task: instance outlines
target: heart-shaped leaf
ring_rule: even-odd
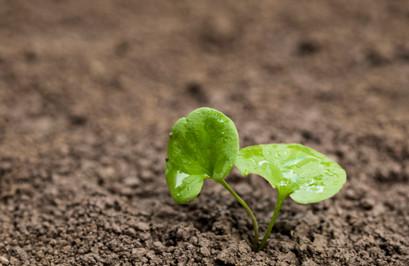
[[[282,194],[289,195],[296,202],[303,204],[318,202],[326,199],[337,193],[342,187],[346,180],[346,172],[338,164],[322,154],[310,148],[300,144],[267,144],[246,147],[240,150],[236,165],[242,174],[245,175],[252,173],[262,176],[275,188]]]
[[[166,167],[166,178],[169,189],[173,198],[177,203],[182,204],[186,203],[197,197],[201,190],[205,179],[210,178],[218,181],[223,180],[230,172],[238,155],[239,147],[239,142],[237,130],[232,120],[220,112],[214,109],[204,107],[195,110],[186,117],[179,119],[173,127],[170,136],[168,147],[168,157]]]

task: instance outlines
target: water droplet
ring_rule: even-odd
[[[264,160],[261,160],[258,164],[259,167],[262,167],[263,165],[268,164],[268,161]]]
[[[311,192],[320,193],[322,193],[324,190],[323,186],[316,185],[318,186],[311,186],[310,188]]]
[[[312,181],[310,181],[302,186],[302,190],[303,189],[308,192],[317,193],[322,193],[324,191],[324,187],[315,183]]]
[[[282,174],[284,178],[292,182],[296,183],[298,179],[298,175],[292,170],[284,172]]]
[[[187,177],[189,177],[189,175],[185,173],[178,171],[176,175],[175,186],[175,188],[177,188],[181,186]]]

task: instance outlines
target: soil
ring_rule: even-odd
[[[407,0],[317,1],[151,1],[16,1],[0,0],[0,265],[328,265],[409,265],[409,5]],[[243,146],[257,143],[298,142],[311,146],[339,161],[348,171],[348,182],[338,195],[319,204],[299,205],[287,200],[268,246],[264,251],[253,253],[248,243],[252,231],[250,222],[241,208],[221,186],[208,181],[199,199],[186,206],[177,206],[170,198],[164,179],[164,162],[169,129],[175,120],[199,106],[215,107],[226,113],[236,122]],[[254,209],[264,229],[274,206],[274,192],[259,176],[239,177],[236,171],[227,179]]]

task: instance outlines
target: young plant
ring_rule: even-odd
[[[192,112],[186,117],[179,119],[175,124],[172,129],[168,146],[168,156],[166,164],[166,179],[172,198],[179,204],[186,204],[198,196],[206,179],[210,179],[222,185],[241,204],[252,221],[254,233],[254,249],[259,250],[264,248],[279,214],[284,200],[288,197],[301,204],[314,203],[327,199],[337,193],[342,187],[346,180],[346,173],[339,165],[322,154],[301,144],[271,144],[250,146],[239,150],[239,139],[235,125],[229,118],[219,111],[209,108],[199,108]],[[259,240],[259,227],[253,211],[248,205],[225,180],[234,164],[244,176],[250,173],[259,175],[266,179],[269,184],[277,190],[277,199],[275,208],[263,238]]]
[[[168,155],[166,165],[166,178],[169,190],[172,197],[178,204],[185,204],[196,198],[200,193],[205,180],[212,180],[220,184],[233,195],[233,196],[243,207],[251,219],[253,224],[255,245],[259,237],[257,220],[253,212],[246,203],[225,180],[231,171],[239,152],[239,140],[237,130],[232,120],[219,111],[209,108],[204,107],[195,110],[186,117],[179,119],[172,128],[168,145]]]
[[[246,176],[250,173],[256,174],[265,178],[270,185],[277,190],[277,198],[275,207],[269,224],[258,248],[263,249],[266,245],[271,233],[273,227],[281,210],[283,202],[287,197],[291,197],[295,202],[302,204],[314,203],[322,201],[336,194],[342,187],[346,180],[346,173],[337,163],[331,160],[324,155],[310,148],[300,144],[268,144],[262,145],[249,146],[240,150],[236,165],[242,174]]]

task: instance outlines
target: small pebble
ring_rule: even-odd
[[[148,233],[141,233],[139,236],[141,240],[148,240],[150,238],[150,234]]]
[[[119,225],[115,224],[112,224],[112,227],[111,227],[114,232],[119,234],[122,233],[122,230]]]
[[[9,264],[9,260],[6,258],[2,256],[0,256],[0,263],[5,264],[5,265]]]
[[[357,196],[354,190],[350,189],[347,189],[345,193],[346,198],[349,200],[356,200],[357,198]]]
[[[139,176],[141,180],[145,181],[149,181],[151,178],[152,180],[153,174],[150,170],[143,169],[145,170],[142,170]]]
[[[162,250],[164,247],[164,245],[160,242],[159,241],[155,241],[153,244],[153,246],[159,250]]]
[[[211,254],[208,248],[206,247],[201,247],[200,250],[200,252],[203,256],[208,257],[211,255]]]
[[[149,224],[144,222],[139,222],[135,224],[136,229],[137,229],[141,231],[148,231],[150,228]]]
[[[361,203],[362,208],[366,209],[364,210],[369,210],[373,209],[375,203],[374,202],[372,199],[363,199]]]
[[[131,228],[127,228],[125,232],[127,235],[134,237],[136,236],[136,232],[135,229]]]
[[[137,187],[140,183],[140,180],[135,176],[131,176],[124,179],[124,184],[127,186],[133,187]]]
[[[133,255],[142,256],[146,254],[147,252],[148,251],[144,248],[134,248],[136,249],[132,249],[132,253]]]
[[[190,243],[195,244],[199,243],[198,242],[198,241],[197,237],[193,236],[190,238]]]

